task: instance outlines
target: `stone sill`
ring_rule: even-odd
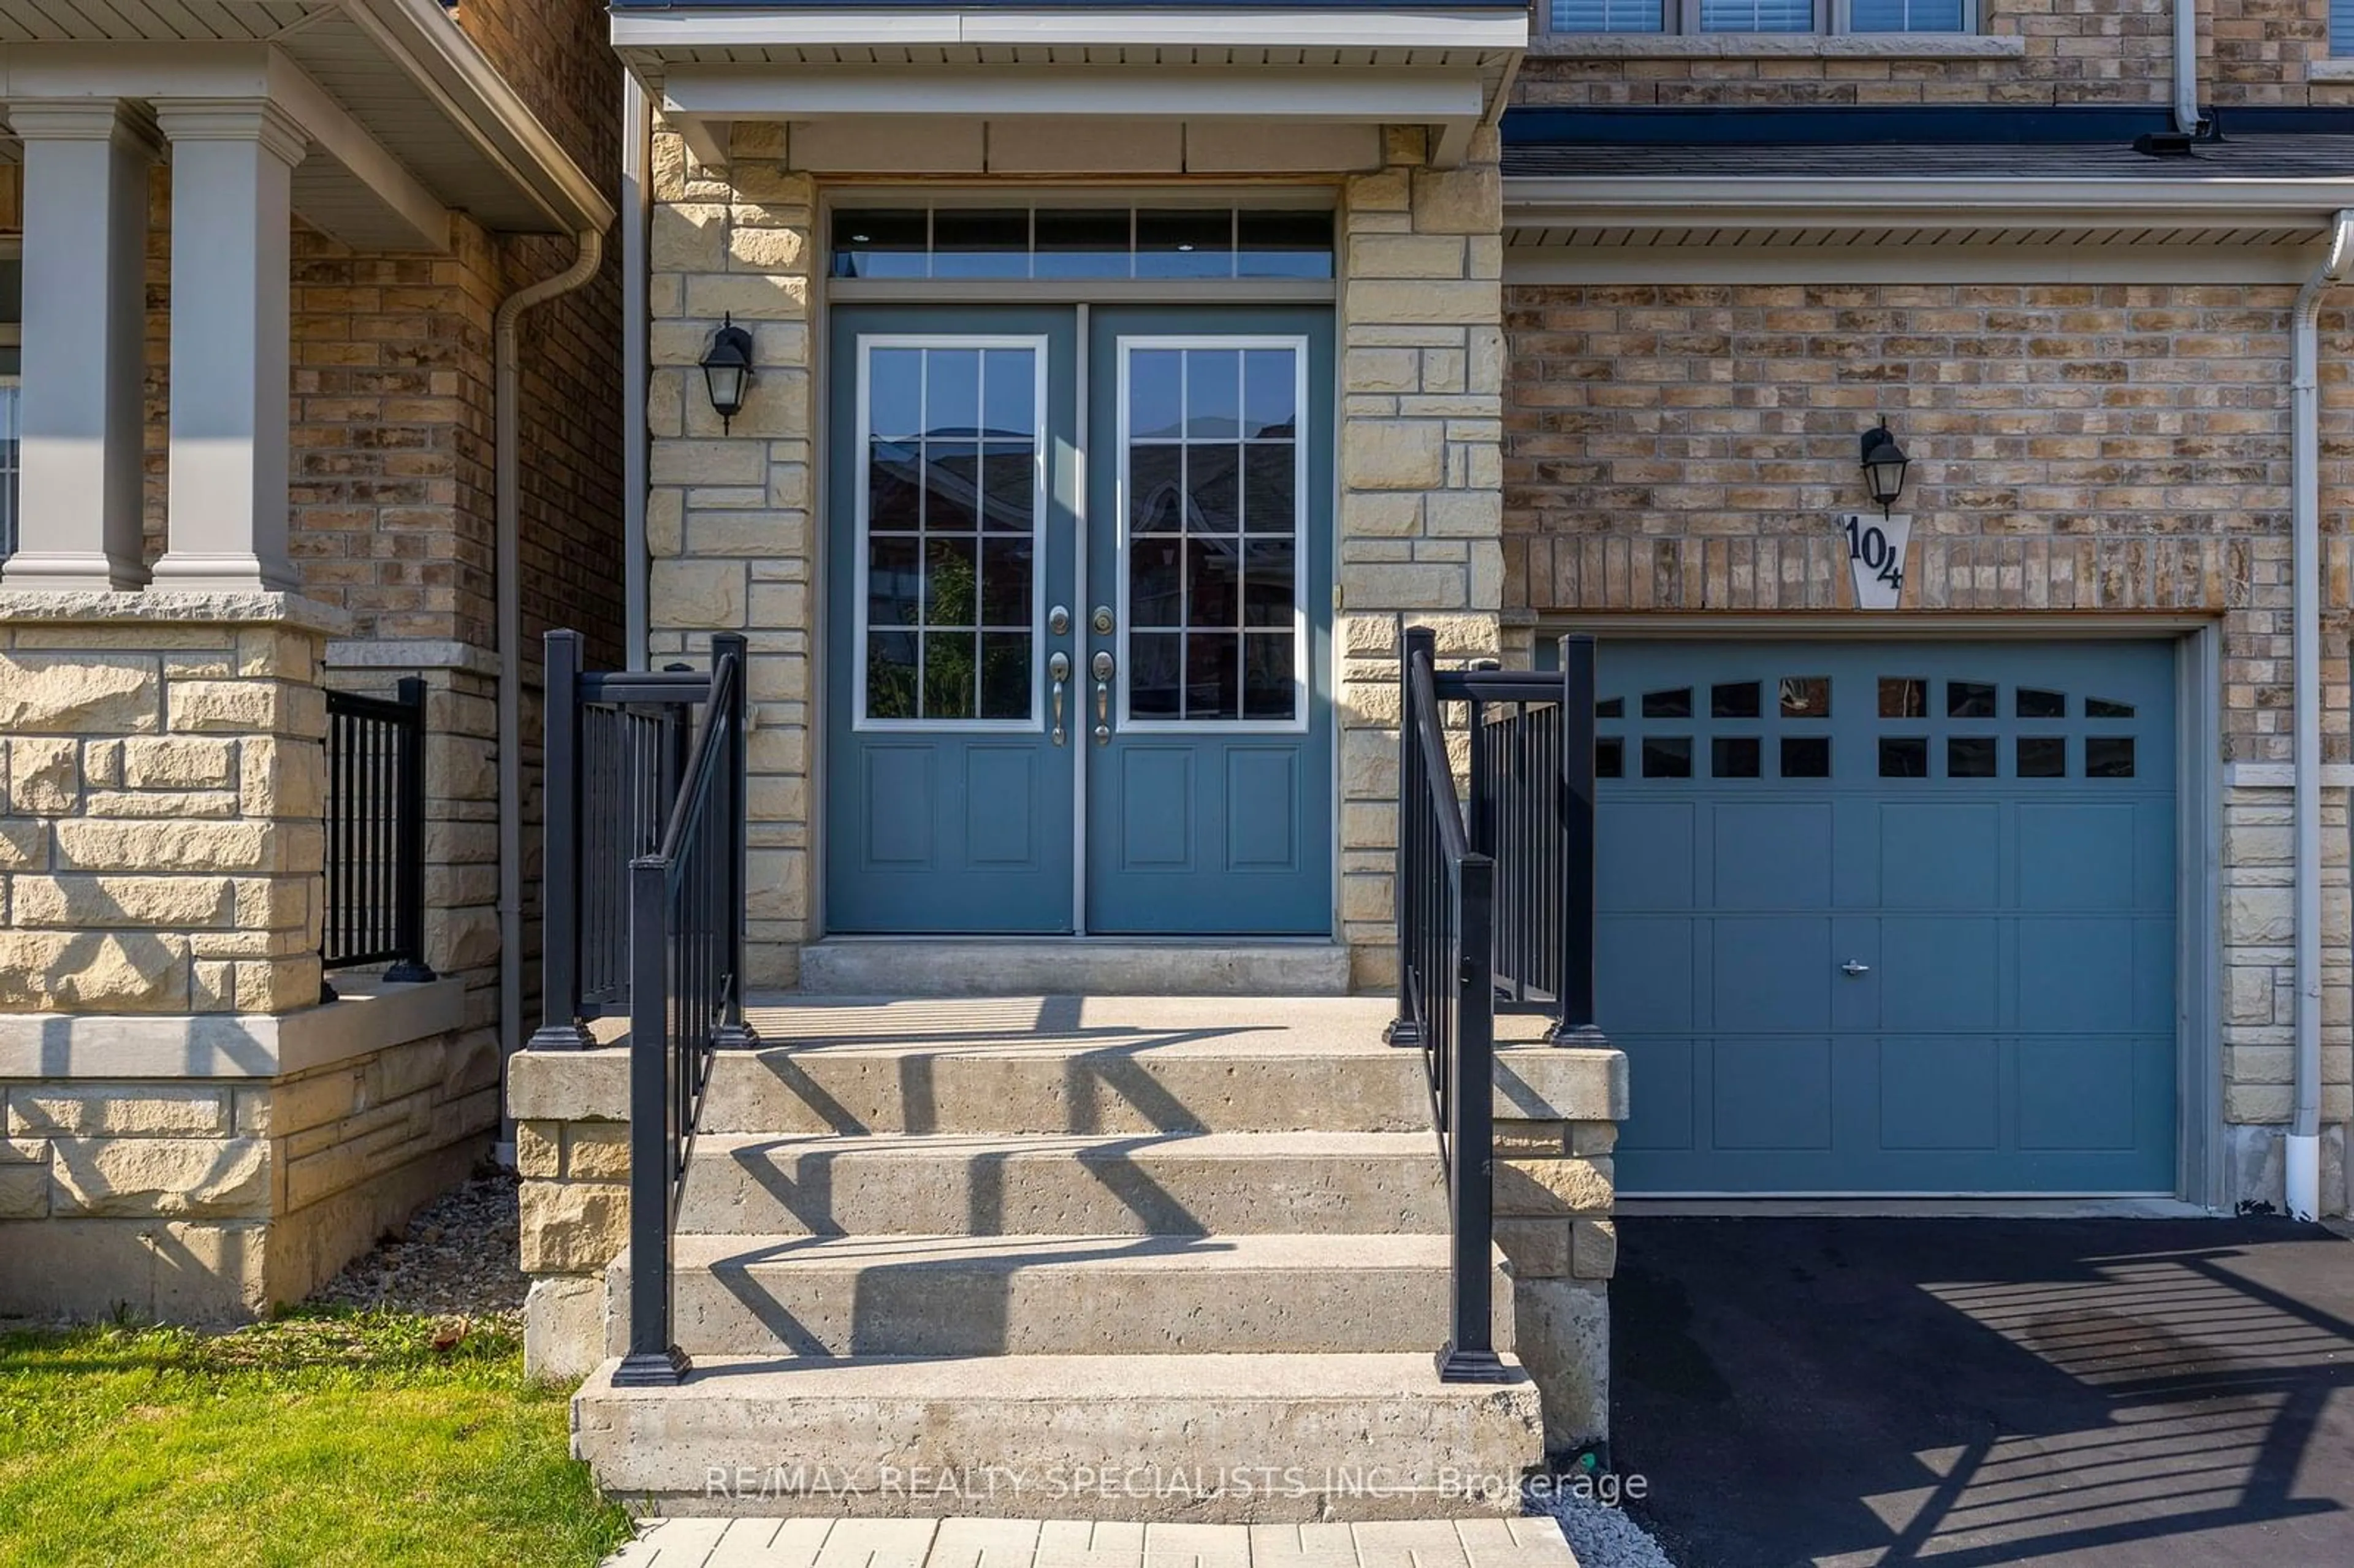
[[[2024,37],[2015,35],[1935,34],[1545,34],[1532,37],[1527,58],[1844,58],[1940,59],[2024,58]]]
[[[458,1029],[463,1022],[465,983],[457,978],[414,984],[388,983],[373,975],[343,974],[332,977],[340,995],[337,1001],[281,1015],[128,1015],[0,1014],[0,1079],[270,1079],[306,1072]]]
[[[0,588],[0,625],[284,625],[330,635],[347,632],[354,623],[346,611],[289,592],[220,593],[151,590],[118,592]]]
[[[2224,783],[2226,788],[2265,789],[2292,789],[2295,781],[2295,765],[2291,763],[2232,762],[2224,766]],[[2326,789],[2354,788],[2354,764],[2325,764],[2320,770],[2320,783]]]
[[[496,676],[500,662],[495,653],[456,640],[416,639],[354,639],[329,641],[322,662],[324,668],[344,670],[383,669],[406,673],[419,670],[455,670],[487,677]]]
[[[2354,58],[2309,60],[2306,67],[2307,80],[2317,82],[2354,82]]]

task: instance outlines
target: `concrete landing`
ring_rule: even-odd
[[[1058,991],[1092,995],[1293,997],[1343,996],[1350,989],[1348,948],[1330,941],[1260,938],[1214,942],[1101,938],[832,938],[801,949],[801,987],[811,995],[980,997]]]
[[[648,1520],[636,1540],[605,1561],[601,1568],[1578,1568],[1556,1522],[1543,1517],[1261,1526],[1036,1520],[986,1518],[903,1520],[755,1518]]]

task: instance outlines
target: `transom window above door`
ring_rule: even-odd
[[[938,206],[838,208],[832,218],[831,277],[864,280],[1328,280],[1333,277],[1333,216],[1330,209],[1236,206]]]
[[[1550,0],[1539,10],[1549,34],[1970,34],[1978,30],[1975,0]]]

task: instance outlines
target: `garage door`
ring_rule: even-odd
[[[2174,656],[2167,643],[1605,643],[1600,666],[1598,1021],[1630,1056],[1633,1114],[1618,1142],[1620,1189],[1630,1193],[2147,1193],[2175,1188],[2176,895]]]

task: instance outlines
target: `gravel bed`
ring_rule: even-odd
[[[485,1165],[464,1183],[429,1202],[311,1297],[311,1303],[469,1319],[476,1324],[520,1332],[527,1279],[519,1267],[518,1181],[513,1171]]]
[[[1555,1489],[1545,1492],[1531,1491],[1526,1507],[1531,1514],[1549,1514],[1557,1520],[1580,1568],[1677,1568],[1662,1548],[1622,1507],[1610,1506],[1569,1489]]]

